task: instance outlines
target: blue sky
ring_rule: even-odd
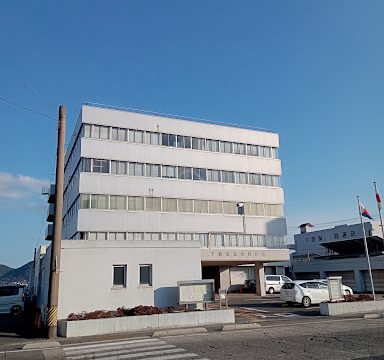
[[[136,1],[116,0],[112,1],[18,1],[4,0],[0,5],[0,97],[17,103],[53,118],[57,116],[58,104],[67,105],[67,139],[71,135],[81,103],[87,101],[209,119],[272,129],[280,134],[284,189],[286,197],[286,213],[290,240],[300,223],[309,221],[319,228],[328,224],[357,220],[356,195],[360,195],[366,207],[375,215],[377,210],[373,194],[373,180],[384,191],[383,151],[384,117],[384,40],[384,1],[326,1],[300,0],[250,1],[170,0]],[[41,243],[45,228],[46,199],[40,194],[41,186],[49,183],[53,175],[56,141],[56,121],[19,108],[0,99],[0,118],[2,129],[0,133],[0,263],[16,267],[33,258],[33,248]]]

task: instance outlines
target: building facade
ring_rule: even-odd
[[[66,153],[63,219],[63,245],[60,290],[87,293],[97,286],[104,287],[104,300],[93,304],[93,308],[105,304],[111,306],[138,303],[166,305],[175,301],[175,295],[165,295],[166,289],[174,287],[177,280],[193,280],[214,277],[217,289],[231,286],[230,266],[253,263],[261,292],[264,285],[263,262],[288,260],[289,254],[285,247],[286,227],[283,190],[280,184],[281,163],[278,157],[279,139],[276,133],[197,121],[131,112],[113,108],[85,105],[82,109]],[[126,300],[123,290],[118,297],[114,288],[115,275],[119,277],[122,287],[129,288],[130,301]],[[63,314],[83,308],[66,305]],[[244,215],[238,215],[239,203],[243,203]]]
[[[306,279],[325,278],[328,276],[342,276],[344,284],[351,287],[354,291],[359,292],[371,291],[371,284],[368,270],[368,266],[363,239],[363,230],[361,224],[345,225],[341,225],[328,229],[312,231],[312,227],[309,223],[301,225],[301,233],[294,236],[295,244],[295,251],[291,257],[291,263],[292,269],[297,279]],[[364,225],[370,257],[374,286],[376,291],[384,291],[384,254],[383,256],[384,244],[380,224],[376,222],[366,222]]]

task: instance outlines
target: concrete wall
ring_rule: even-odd
[[[200,250],[198,242],[157,242],[147,241],[137,242],[115,241],[72,241],[64,240],[62,244],[59,303],[59,319],[66,318],[69,313],[102,309],[115,309],[122,306],[129,307],[140,305],[170,306],[177,304],[177,281],[184,280],[201,280]],[[127,265],[127,286],[123,288],[113,288],[113,265]],[[153,286],[139,286],[139,264],[153,264]]]

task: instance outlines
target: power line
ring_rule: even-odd
[[[16,79],[22,86],[33,94],[38,99],[43,102],[54,110],[56,110],[56,108],[52,103],[41,91],[29,78],[21,69],[2,46],[0,46],[0,50],[2,51],[3,55],[3,59],[8,62],[8,64],[0,62],[3,66],[5,70],[12,72]]]
[[[14,102],[5,98],[1,97],[0,96],[0,100],[11,104],[22,109],[36,114],[53,120],[57,120],[56,119],[52,117],[34,110],[26,107],[20,104]]]

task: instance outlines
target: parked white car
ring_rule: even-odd
[[[287,282],[282,286],[280,294],[280,299],[284,301],[289,304],[298,303],[302,304],[304,307],[308,307],[312,304],[318,304],[329,299],[328,285],[326,279],[325,281],[313,280],[300,280],[296,281]],[[343,286],[343,290],[345,295],[353,294],[352,289],[344,285]]]
[[[342,288],[344,295],[353,295],[353,291],[352,288],[351,288],[347,286],[342,284]],[[326,283],[324,284],[328,284],[328,280],[326,279],[315,279],[315,281],[320,281]]]
[[[17,285],[12,285],[8,286],[0,286],[0,314],[7,314],[9,313],[16,316],[21,314],[24,309],[24,299],[25,287]]]
[[[272,294],[278,292],[280,292],[280,290],[284,283],[288,281],[292,281],[289,277],[282,275],[266,275],[265,278],[265,288],[267,293]]]

